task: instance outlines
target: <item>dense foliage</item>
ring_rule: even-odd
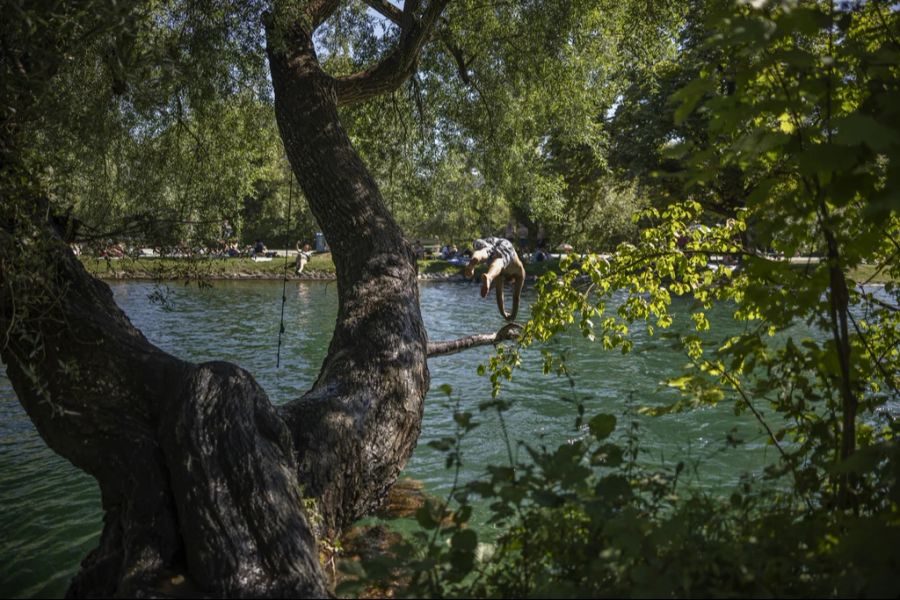
[[[311,237],[317,227],[303,202],[291,201],[291,184],[275,124],[260,25],[266,3],[244,2],[207,3],[192,0],[123,6],[98,1],[79,8],[56,2],[11,4],[17,28],[4,29],[8,51],[3,104],[15,128],[18,153],[60,214],[70,213],[79,219],[78,240],[99,246],[115,241],[139,245],[214,247],[228,232],[245,244],[260,237],[273,246]],[[343,121],[401,225],[411,238],[433,238],[465,244],[479,236],[500,234],[519,223],[532,247],[539,238],[604,251],[637,233],[630,217],[643,203],[632,182],[611,170],[612,137],[604,122],[628,87],[642,81],[657,62],[675,60],[675,33],[683,22],[683,9],[642,2],[603,2],[482,6],[476,2],[452,2],[436,41],[421,56],[418,73],[397,92],[342,110]],[[329,73],[344,74],[367,66],[396,39],[397,27],[360,2],[346,4],[318,33],[318,50]],[[58,30],[66,31],[45,56],[32,47]],[[37,63],[46,58],[42,74],[12,68],[24,56]],[[39,101],[23,113],[23,88]]]
[[[481,480],[458,485],[445,504],[426,507],[417,515],[422,531],[390,558],[369,565],[369,575],[395,578],[406,573],[409,594],[435,596],[895,596],[900,591],[894,575],[900,563],[900,451],[896,413],[900,396],[900,291],[894,283],[875,288],[851,275],[862,264],[897,279],[900,274],[900,220],[897,215],[900,138],[900,55],[898,14],[884,3],[779,2],[737,5],[709,3],[687,30],[707,32],[683,50],[690,75],[669,98],[670,135],[655,138],[655,160],[668,165],[665,178],[645,183],[655,206],[639,214],[640,240],[620,245],[612,256],[589,255],[564,263],[562,275],[545,277],[518,345],[501,348],[482,370],[493,380],[495,398],[480,408],[501,415],[515,401],[504,398],[502,383],[520,366],[520,351],[539,344],[547,373],[567,374],[565,358],[544,344],[572,326],[605,348],[629,353],[635,328],[669,339],[689,365],[667,384],[681,391],[681,400],[667,406],[640,406],[634,410],[652,415],[729,401],[737,413],[752,412],[780,458],[762,473],[752,473],[729,498],[718,498],[677,486],[684,464],[658,469],[641,457],[638,422],[628,414],[626,429],[614,436],[619,415],[578,413],[576,441],[550,450],[526,444],[529,458],[490,468]],[[495,548],[487,550],[468,524],[476,495],[491,502],[491,521],[506,526]],[[457,436],[440,442],[452,469],[463,459],[465,434],[478,424],[475,415],[456,407]],[[732,307],[737,335],[712,331],[706,313],[716,303]],[[675,297],[691,299],[690,321],[680,322],[670,309]],[[646,109],[621,105],[617,121]],[[820,333],[812,338],[798,335],[798,323]],[[728,64],[697,59],[728,56]],[[789,260],[809,252],[801,264]]]
[[[214,247],[225,237],[251,242],[254,236],[287,238],[311,237],[316,226],[295,189],[292,215],[287,215],[291,182],[272,113],[272,94],[263,52],[261,17],[264,7],[258,3],[156,3],[124,5],[99,1],[77,6],[50,1],[38,3],[10,3],[6,11],[13,16],[4,27],[4,85],[2,93],[4,131],[17,163],[50,202],[54,213],[73,216],[78,222],[72,233],[76,241],[99,249],[111,243],[188,248]]]

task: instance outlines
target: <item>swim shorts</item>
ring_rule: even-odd
[[[504,238],[491,237],[483,239],[476,239],[473,243],[474,250],[488,249],[490,262],[498,258],[502,259],[502,265],[504,269],[509,265],[515,253],[515,249],[510,241]]]

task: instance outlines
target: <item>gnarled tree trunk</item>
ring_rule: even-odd
[[[161,593],[272,596],[324,596],[328,591],[318,559],[316,536],[333,536],[378,505],[408,459],[418,438],[429,377],[426,361],[428,343],[420,312],[415,257],[338,120],[337,104],[359,101],[397,86],[413,71],[416,58],[447,1],[437,0],[415,15],[419,3],[410,1],[399,16],[403,31],[397,50],[369,70],[347,78],[332,78],[320,69],[312,43],[313,30],[336,8],[337,1],[309,1],[304,18],[285,24],[268,23],[270,65],[275,91],[277,119],[290,163],[333,250],[338,279],[339,313],[327,356],[313,388],[297,400],[276,410],[249,373],[223,361],[195,365],[178,359],[151,345],[114,303],[109,287],[88,275],[52,226],[45,203],[15,183],[20,178],[13,151],[0,159],[3,202],[0,211],[0,352],[18,397],[49,447],[98,479],[106,512],[100,546],[88,556],[68,593],[74,596],[124,596]],[[311,519],[304,508],[312,499],[319,518]]]
[[[331,248],[336,266],[339,303],[337,320],[328,353],[313,389],[281,410],[291,431],[307,493],[319,499],[326,534],[332,534],[372,509],[384,497],[411,452],[419,435],[425,393],[430,382],[425,358],[427,339],[420,313],[415,255],[385,206],[377,186],[354,149],[338,118],[334,79],[320,71],[309,33],[297,28],[290,41],[291,52],[279,52],[270,46],[269,57],[275,93],[275,110],[288,158]]]
[[[21,198],[7,198],[0,238],[3,259],[0,277],[0,323],[7,334],[1,354],[18,397],[49,447],[98,479],[105,513],[101,545],[86,558],[68,593],[77,596],[130,596],[170,589],[172,576],[201,592],[220,595],[322,596],[326,591],[315,541],[303,504],[290,432],[253,378],[237,366],[222,362],[191,364],[167,354],[149,343],[114,303],[109,287],[91,277],[51,228],[43,210],[11,212],[12,206],[41,206]]]

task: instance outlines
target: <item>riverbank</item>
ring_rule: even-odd
[[[277,257],[258,261],[248,258],[215,258],[205,257],[159,258],[148,257],[111,259],[86,257],[80,257],[82,264],[95,277],[112,280],[148,280],[152,281],[173,280],[281,280],[286,272],[289,280],[333,280],[335,276],[335,267],[330,253],[313,255],[301,274],[294,273],[294,257]],[[463,267],[443,260],[424,260],[419,262],[419,280],[464,281]],[[530,278],[535,278],[558,267],[558,260],[549,260],[538,263],[526,265],[526,275]]]
[[[149,257],[112,259],[81,257],[82,264],[95,277],[112,280],[144,280],[155,281],[178,280],[190,281],[217,280],[281,280],[286,271],[289,280],[334,280],[336,271],[330,253],[313,255],[302,274],[294,274],[294,257],[280,257],[258,261],[248,258],[215,258],[205,257],[159,258]],[[443,260],[424,260],[419,262],[420,280],[431,281],[465,281],[462,267]],[[849,273],[850,278],[858,282],[881,284],[894,281],[887,272],[880,271],[870,265],[862,265]],[[528,279],[536,279],[548,271],[557,270],[560,262],[556,259],[525,265]],[[809,260],[792,259],[791,264],[798,269],[808,268]]]

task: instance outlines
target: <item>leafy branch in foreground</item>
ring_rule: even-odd
[[[409,591],[433,595],[524,596],[894,596],[900,593],[894,574],[900,563],[900,426],[895,417],[900,394],[900,290],[892,283],[876,288],[854,274],[859,266],[900,277],[900,226],[896,201],[900,187],[900,53],[895,34],[900,16],[882,3],[809,2],[731,4],[708,25],[706,48],[733,59],[727,68],[712,63],[672,98],[677,121],[699,114],[705,130],[670,142],[664,151],[680,164],[684,180],[680,196],[660,198],[640,216],[640,242],[620,245],[614,254],[570,258],[539,282],[531,317],[515,345],[501,348],[480,371],[491,376],[495,405],[502,411],[511,402],[500,397],[502,385],[521,365],[521,351],[539,344],[547,373],[569,374],[565,361],[547,342],[573,327],[608,350],[632,351],[635,328],[670,339],[688,362],[683,373],[667,382],[683,394],[674,405],[642,407],[642,413],[659,414],[729,401],[737,412],[753,412],[782,458],[763,474],[778,484],[765,492],[749,477],[726,500],[677,488],[681,466],[653,471],[635,461],[640,438],[631,431],[624,447],[608,439],[616,423],[615,415],[578,416],[579,438],[553,449],[527,447],[529,459],[487,468],[487,475],[464,489],[490,501],[491,521],[508,526],[488,559],[474,562],[468,576]],[[726,169],[744,184],[738,210],[728,219],[703,212],[710,189],[704,184]],[[715,305],[732,312],[733,326],[712,328],[707,314]]]
[[[794,473],[797,493],[819,495],[822,503],[852,507],[865,495],[865,483],[837,468],[859,448],[891,440],[889,403],[897,402],[900,367],[897,288],[892,282],[877,290],[854,278],[855,269],[863,264],[897,277],[900,227],[895,204],[900,172],[895,157],[900,146],[900,114],[896,109],[900,55],[891,32],[898,16],[873,3],[836,8],[831,4],[808,2],[799,5],[774,3],[759,10],[744,6],[732,7],[712,23],[706,46],[734,57],[735,66],[726,73],[712,65],[674,96],[677,120],[699,112],[707,124],[702,147],[694,138],[672,142],[666,152],[680,160],[685,173],[682,197],[658,199],[663,208],[645,210],[640,243],[621,245],[612,257],[590,256],[563,264],[563,275],[542,280],[532,319],[524,328],[520,346],[547,341],[570,325],[577,325],[585,337],[600,340],[605,348],[631,349],[630,330],[639,323],[651,335],[664,328],[689,359],[690,368],[669,383],[685,392],[682,400],[668,407],[647,407],[654,414],[733,398],[736,411],[752,411],[771,433],[771,442],[783,448],[784,470]],[[747,185],[743,208],[724,223],[701,211],[704,180],[725,168],[740,172]],[[736,335],[710,333],[707,312],[714,302],[732,306],[734,320],[743,330]],[[495,391],[519,358],[509,350],[491,361]],[[680,295],[691,299],[690,324],[676,323],[670,304]],[[565,369],[558,359],[545,351],[545,371]],[[780,422],[762,422],[760,407],[773,408]]]

